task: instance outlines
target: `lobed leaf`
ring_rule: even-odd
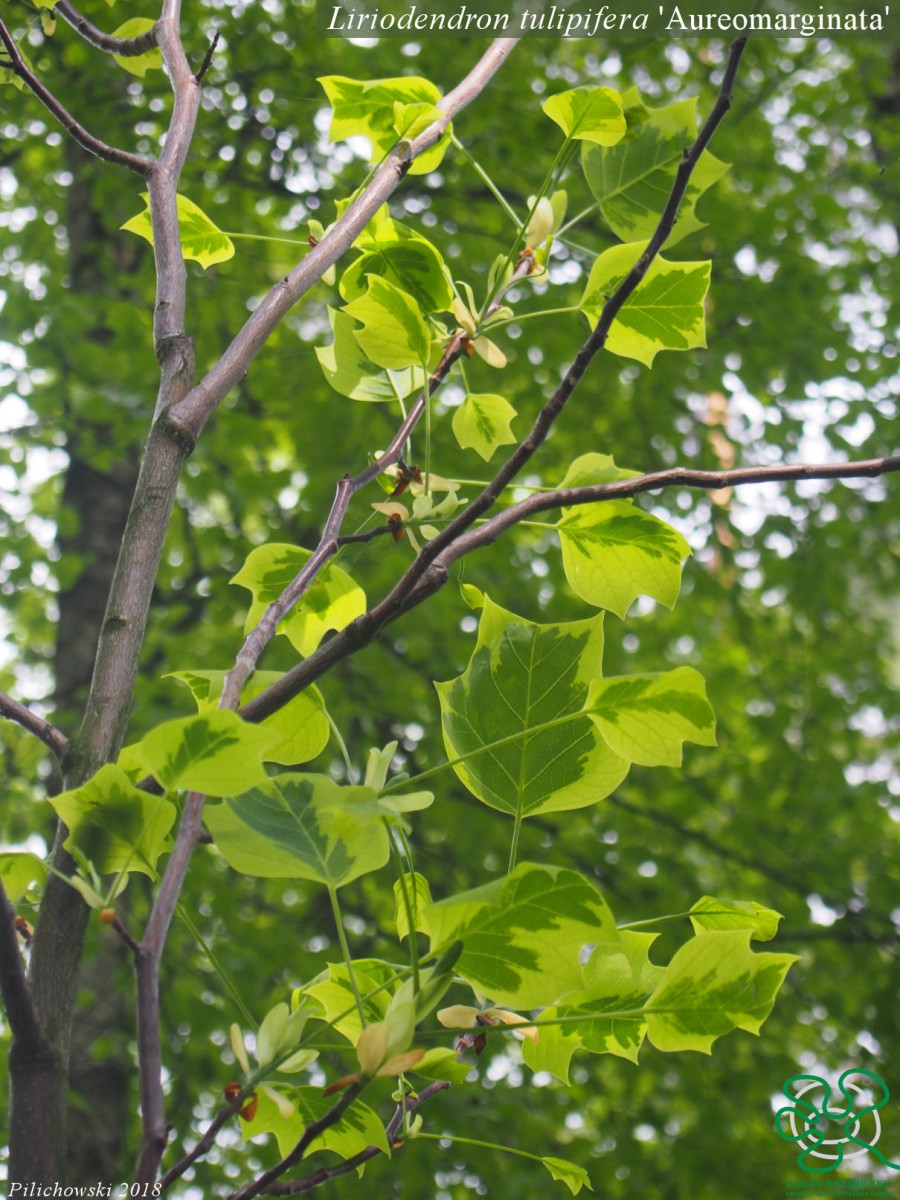
[[[550,96],[542,105],[544,113],[561,128],[568,138],[607,147],[614,145],[625,135],[627,126],[619,93],[609,88],[584,86]]]
[[[572,870],[523,863],[506,877],[429,906],[426,915],[433,953],[438,953],[455,940],[463,941],[463,950],[456,964],[455,971],[477,990],[502,1005],[525,1009],[548,1005],[582,985],[581,950],[586,943],[600,940],[615,941],[617,934],[611,913],[595,885]]]
[[[791,965],[799,958],[795,955],[751,952],[749,948],[752,930],[701,932],[676,952],[645,1007],[648,1037],[657,1048],[665,1051],[694,1050],[709,1054],[716,1039],[738,1028],[756,1034],[771,1010],[776,996]]]
[[[610,750],[588,718],[580,718],[590,681],[601,673],[603,643],[602,614],[588,620],[558,625],[536,625],[504,610],[485,597],[477,643],[465,672],[454,680],[436,684],[441,706],[444,743],[450,760],[467,757],[452,768],[460,779],[479,800],[497,810],[522,817],[589,806],[608,795],[626,775],[629,765]]]
[[[304,879],[337,889],[366,873],[382,868],[389,858],[388,834],[376,807],[377,795],[372,789],[361,787],[341,787],[324,775],[295,773],[282,775],[259,787],[206,808],[204,818],[219,851],[236,871],[256,877]]]
[[[213,796],[234,795],[263,782],[268,778],[262,764],[276,739],[272,731],[244,722],[232,711],[208,711],[194,716],[167,722],[150,731],[138,744],[138,752],[145,767],[166,790],[191,789]]]
[[[118,765],[106,764],[83,786],[50,798],[49,802],[69,831],[64,847],[74,856],[87,862],[99,873],[139,872],[153,877],[159,856],[167,849],[167,838],[177,816],[175,806],[168,799],[137,789]]]
[[[312,653],[329,630],[340,630],[366,611],[366,595],[345,571],[331,564],[326,564],[295,606],[281,621],[278,632],[285,635],[298,652],[306,656]],[[229,582],[249,589],[253,597],[245,624],[245,632],[254,627],[263,615],[269,604],[278,599],[313,553],[303,548],[277,543],[268,543],[251,551],[240,571]]]
[[[326,380],[340,394],[354,400],[372,402],[396,401],[420,390],[424,385],[426,374],[422,366],[414,366],[395,371],[389,371],[375,365],[363,350],[355,335],[356,323],[345,311],[328,307],[328,315],[334,339],[331,345],[314,349]]]
[[[716,897],[704,896],[691,907],[691,921],[695,931],[739,929],[750,928],[753,940],[770,941],[776,934],[783,914],[752,901],[724,900]]]
[[[183,257],[187,260],[197,261],[204,269],[214,264],[226,261],[234,255],[234,245],[230,238],[218,228],[202,210],[186,197],[179,194],[177,198],[177,208],[179,223],[179,232]],[[134,233],[153,244],[153,233],[149,205],[149,193],[141,193],[147,207],[123,224],[120,228]]]
[[[575,594],[590,604],[608,609],[623,619],[632,602],[640,595],[646,594],[668,607],[673,607],[680,589],[682,560],[691,552],[688,544],[679,533],[654,516],[632,505],[630,501],[605,501],[600,504],[567,509],[557,525],[566,577]]]
[[[707,262],[672,263],[657,255],[613,322],[604,347],[614,354],[635,359],[651,368],[656,355],[663,350],[684,350],[706,346],[704,301],[709,287],[711,263]],[[638,242],[611,248],[600,255],[594,264],[579,305],[594,328],[607,301],[644,252],[647,242]]]
[[[687,740],[705,746],[715,746],[715,718],[706,696],[704,680],[694,668],[684,666],[665,673],[608,678],[591,681],[585,710],[611,749],[626,761],[648,766],[662,765],[681,766],[683,742]]]
[[[512,405],[501,395],[468,393],[462,405],[454,411],[452,422],[453,433],[462,449],[472,448],[485,461],[489,461],[496,450],[503,445],[514,444],[517,440],[511,429],[511,422],[517,414]]]
[[[587,182],[599,204],[602,215],[617,236],[625,243],[652,237],[666,203],[685,149],[694,142],[697,131],[696,97],[657,109],[646,108],[635,89],[622,96],[629,128],[628,135],[612,146],[586,145],[583,150],[582,165]],[[704,151],[694,168],[672,232],[665,245],[670,246],[705,226],[696,216],[696,204],[700,197],[728,171],[729,165],[720,161],[708,151]]]
[[[140,78],[144,77],[150,69],[162,69],[163,63],[160,48],[156,47],[138,56],[128,56],[112,55],[116,62],[128,72]],[[154,19],[137,17],[128,20],[114,31],[112,36],[125,39],[136,37],[152,28],[155,23]]]
[[[389,282],[369,274],[367,278],[367,290],[345,307],[344,311],[361,323],[362,327],[354,332],[360,346],[371,361],[378,366],[391,370],[427,364],[431,347],[431,338],[427,327],[413,298]]]

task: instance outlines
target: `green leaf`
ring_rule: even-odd
[[[750,928],[753,940],[770,941],[776,934],[783,914],[752,901],[726,900],[705,895],[693,905],[690,911],[692,924],[696,933],[706,930],[728,930]]]
[[[602,215],[617,236],[626,243],[652,237],[664,208],[685,149],[694,142],[697,130],[696,97],[654,110],[646,108],[634,92],[624,96],[630,134],[613,147],[584,146],[581,163],[589,186],[599,202]],[[689,234],[704,227],[695,212],[698,199],[727,172],[730,167],[705,150],[693,170],[673,231],[665,245],[673,245]]]
[[[390,283],[375,276],[367,276],[367,292],[347,305],[344,311],[362,323],[362,328],[355,331],[356,339],[370,360],[378,366],[391,370],[426,364],[430,353],[431,341],[428,329],[413,298]]]
[[[578,1027],[569,1023],[555,1025],[549,1023],[540,1027],[537,1042],[526,1038],[521,1046],[524,1062],[535,1073],[543,1071],[552,1075],[565,1085],[569,1086],[569,1070],[571,1058],[582,1045]],[[541,1019],[549,1022],[563,1014],[563,1010],[554,1005],[541,1011]]]
[[[423,313],[444,312],[452,309],[454,295],[448,270],[440,253],[430,241],[399,223],[389,218],[379,221],[374,229],[370,225],[356,244],[364,251],[345,271],[340,282],[339,290],[345,300],[352,301],[365,293],[367,276],[380,277],[412,298]]]
[[[346,572],[331,564],[326,564],[297,604],[280,623],[278,632],[285,635],[298,652],[306,656],[312,653],[328,630],[340,630],[365,612],[366,602],[365,594]],[[240,570],[229,582],[248,589],[254,597],[245,624],[245,632],[256,626],[269,604],[278,599],[313,553],[302,548],[276,543],[270,543],[253,549]]]
[[[326,970],[302,988],[302,993],[313,998],[322,1006],[324,1018],[355,1046],[362,1028],[346,963],[327,965]],[[367,1024],[384,1020],[392,995],[400,981],[399,970],[380,960],[370,959],[353,961],[354,976],[361,996]]]
[[[220,852],[235,870],[255,877],[304,879],[337,889],[365,874],[383,867],[389,858],[388,835],[376,807],[377,795],[371,788],[339,786],[325,775],[285,774],[271,780],[265,788],[257,788],[205,809],[204,819]]]
[[[234,245],[230,238],[218,228],[204,212],[185,196],[177,195],[177,208],[182,252],[185,260],[197,261],[204,269],[214,264],[226,261],[234,256]],[[153,236],[149,205],[149,193],[141,193],[147,207],[120,227],[143,238],[153,245]]]
[[[455,1050],[444,1047],[434,1047],[426,1052],[424,1057],[413,1069],[414,1073],[430,1079],[445,1080],[451,1083],[464,1082],[472,1070],[471,1064],[458,1060]]]
[[[428,881],[419,872],[405,873],[402,885],[399,879],[393,884],[395,912],[395,923],[399,939],[403,939],[409,935],[409,925],[406,905],[403,899],[402,888],[405,886],[408,901],[413,911],[414,926],[417,932],[429,933],[425,916],[426,910],[433,903]]]
[[[48,876],[48,870],[45,863],[34,854],[27,852],[6,852],[0,852],[0,879],[9,901],[14,904],[36,885],[44,885]]]
[[[584,141],[602,146],[613,146],[626,134],[626,123],[619,93],[609,88],[584,86],[569,90],[549,97],[543,104],[543,112],[561,128],[568,138]]]
[[[464,949],[456,963],[455,972],[494,1002],[514,1008],[533,1008],[547,1005],[582,985],[581,950],[585,944],[599,940],[614,941],[618,937],[611,913],[595,885],[572,870],[523,863],[506,877],[429,906],[426,915],[433,953],[438,953],[456,939],[463,941]]]
[[[616,355],[633,358],[652,368],[656,354],[663,350],[684,350],[706,346],[704,301],[709,287],[711,263],[707,262],[672,263],[657,255],[649,267],[644,278],[628,299],[613,322],[604,347]],[[640,242],[611,248],[601,254],[594,264],[579,306],[594,328],[605,303],[644,252],[647,242]]]
[[[315,352],[327,381],[340,394],[354,400],[373,402],[396,401],[422,389],[425,381],[425,370],[419,366],[412,366],[399,371],[387,371],[373,364],[363,350],[355,336],[356,322],[343,310],[336,310],[329,307],[328,314],[334,338],[332,345],[316,348]]]
[[[643,594],[649,595],[669,608],[674,607],[680,588],[682,560],[691,552],[688,544],[680,534],[657,518],[625,501],[605,501],[599,504],[568,509],[557,525],[566,577],[573,590],[580,598],[593,605],[608,609],[623,618],[634,599]]]
[[[277,739],[263,751],[263,761],[289,766],[309,761],[322,752],[330,739],[331,729],[320,691],[313,685],[287,703],[279,710],[259,723],[259,727],[277,735]],[[184,671],[170,673],[166,678],[174,678],[189,687],[200,712],[215,709],[223,689],[226,671]],[[242,704],[282,678],[282,673],[256,670],[241,693]]]
[[[589,452],[578,457],[572,462],[559,486],[563,488],[572,488],[599,485],[635,477],[641,473],[618,467],[611,456],[594,452]]]
[[[167,722],[150,731],[138,745],[143,764],[167,790],[190,789],[216,796],[240,793],[266,780],[267,776],[262,764],[275,739],[271,731],[246,723],[232,711],[210,711],[194,716]]]
[[[494,394],[481,394],[469,393],[462,404],[454,412],[452,420],[452,430],[462,449],[471,448],[485,461],[489,461],[496,449],[503,445],[514,444],[517,440],[511,429],[511,422],[517,414],[515,409],[504,397]]]
[[[334,1099],[322,1095],[321,1089],[316,1087],[287,1087],[279,1085],[277,1092],[292,1104],[293,1112],[289,1115],[282,1114],[266,1090],[260,1089],[258,1096],[258,1109],[252,1121],[240,1120],[244,1141],[262,1134],[271,1133],[275,1136],[281,1156],[286,1156],[295,1146],[307,1125],[325,1115],[334,1104]],[[375,1145],[387,1155],[391,1153],[382,1123],[374,1111],[357,1099],[342,1115],[341,1119],[311,1143],[304,1158],[323,1150],[331,1151],[343,1159],[350,1158],[370,1145]]]
[[[580,716],[590,681],[601,673],[603,642],[602,614],[588,620],[557,625],[538,625],[511,614],[485,598],[476,646],[464,675],[436,685],[441,705],[444,742],[449,759],[472,755],[453,767],[458,777],[480,801],[505,813],[527,817],[538,813],[583,808],[609,795],[627,774],[628,764],[611,752],[590,721]]]
[[[161,51],[158,47],[137,56],[126,56],[113,55],[114,60],[124,69],[135,76],[142,78],[152,69],[162,69],[163,63]],[[112,36],[122,38],[132,38],[144,33],[155,25],[154,19],[144,18],[132,18],[121,25],[114,31]]]
[[[799,960],[796,955],[751,952],[749,946],[752,930],[701,932],[678,950],[665,970],[660,983],[645,1005],[648,1037],[659,1050],[670,1051],[689,1049],[709,1053],[716,1039],[738,1028],[756,1034],[771,1010],[776,996],[792,963]]]
[[[413,128],[440,100],[440,90],[425,78],[410,76],[387,78],[365,82],[335,75],[319,77],[318,81],[322,86],[333,109],[329,138],[334,141],[360,136],[368,137],[372,145],[371,162],[390,151],[399,139],[398,128]],[[452,127],[448,127],[436,145],[417,158],[410,168],[410,174],[420,174],[435,170],[442,160],[450,141]],[[424,107],[408,110],[408,105]],[[426,119],[422,129],[432,122]]]
[[[572,1195],[577,1195],[583,1187],[593,1191],[590,1179],[585,1169],[574,1163],[557,1157],[551,1157],[543,1156],[541,1161],[554,1180],[562,1182],[567,1186]]]
[[[685,740],[706,746],[715,746],[715,718],[706,696],[704,680],[695,669],[685,666],[665,673],[627,676],[596,680],[591,683],[585,710],[613,751],[627,761],[647,766],[681,766],[682,747]]]
[[[73,856],[87,862],[99,873],[139,872],[152,876],[159,856],[167,847],[167,836],[176,818],[176,807],[164,797],[152,795],[136,788],[118,765],[106,764],[87,783],[78,788],[50,798],[50,803],[70,832],[64,846]]]

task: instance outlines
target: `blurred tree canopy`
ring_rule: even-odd
[[[621,922],[686,911],[701,894],[755,900],[785,915],[774,949],[800,955],[758,1040],[736,1031],[707,1056],[642,1050],[639,1068],[613,1056],[575,1056],[569,1088],[523,1065],[518,1042],[496,1040],[474,1064],[478,1086],[454,1087],[423,1111],[426,1130],[526,1148],[576,1161],[607,1200],[643,1195],[699,1200],[780,1195],[797,1170],[794,1152],[773,1132],[771,1099],[792,1074],[868,1066],[900,1090],[897,711],[900,523],[896,486],[885,479],[775,484],[708,492],[677,488],[638,501],[685,536],[692,550],[673,611],[644,598],[606,622],[605,674],[697,668],[717,717],[717,747],[688,746],[683,769],[638,767],[599,805],[525,823],[520,858],[568,865],[597,882]],[[750,40],[730,111],[712,146],[729,171],[697,206],[704,226],[668,257],[712,260],[705,349],[663,354],[655,369],[602,353],[522,483],[557,487],[574,457],[594,450],[635,471],[871,459],[891,454],[897,411],[898,55],[886,39]],[[103,610],[156,390],[151,247],[120,227],[143,208],[141,181],[84,153],[28,92],[4,87],[0,157],[0,588],[3,597],[0,687],[74,735],[81,719]],[[205,270],[189,262],[188,319],[201,375],[217,358],[260,296],[296,263],[311,220],[326,224],[367,174],[367,145],[328,141],[329,103],[316,78],[423,76],[447,93],[486,49],[481,38],[347,41],[318,37],[312,4],[200,2],[184,18],[185,51],[196,69],[217,31],[193,145],[179,186],[223,231],[235,234],[235,257]],[[329,388],[314,351],[332,342],[327,310],[340,302],[336,286],[320,283],[292,309],[206,428],[183,473],[153,599],[127,740],[195,707],[173,671],[228,670],[241,643],[248,594],[229,583],[253,549],[270,541],[314,548],[340,476],[357,471],[394,436],[397,406],[352,402]],[[559,145],[540,103],[550,94],[586,84],[639,92],[651,108],[696,97],[701,120],[713,106],[728,46],[719,40],[651,41],[611,36],[593,40],[525,39],[454,127],[456,139],[435,171],[407,176],[389,211],[439,244],[453,276],[483,296],[488,269],[517,233],[473,159],[523,216]],[[227,1027],[240,1019],[224,976],[259,1017],[332,960],[333,924],[322,890],[303,882],[247,878],[206,846],[197,852],[182,899],[203,944],[183,922],[173,924],[160,981],[168,1118],[180,1138],[204,1127],[234,1075]],[[445,759],[434,682],[459,676],[473,651],[478,614],[468,608],[457,579],[318,683],[357,768],[371,748],[399,741],[397,765],[414,775]],[[106,926],[90,923],[79,988],[70,1097],[72,1181],[126,1179],[139,1144],[130,951]],[[471,391],[502,394],[517,411],[513,432],[521,438],[578,350],[587,327],[572,311],[529,322],[528,311],[577,305],[595,256],[616,241],[594,211],[555,244],[546,279],[513,291],[516,318],[495,336],[509,362],[501,374],[474,356],[465,366]],[[71,112],[109,143],[153,154],[166,127],[172,98],[161,70],[132,75],[85,44],[63,21],[49,37],[37,11],[10,4],[10,26],[34,68]],[[422,1139],[337,1185],[405,1198],[533,1195],[534,1166],[527,1159]],[[415,829],[416,862],[439,900],[504,872],[509,828],[447,772],[432,781],[436,807]],[[566,580],[551,530],[525,526],[467,559],[457,576],[530,621],[575,621],[588,615]],[[64,786],[43,747],[17,725],[3,721],[2,844],[47,852],[56,820],[45,800]],[[389,954],[395,939],[391,882],[371,874],[341,893],[355,958]],[[492,471],[448,434],[462,392],[454,376],[434,399],[433,470],[450,479],[488,479]],[[412,558],[409,543],[382,539],[346,549],[340,561],[372,598],[383,595]],[[247,1172],[234,1118],[200,1169],[175,1186],[180,1195],[226,1195]],[[151,901],[150,881],[136,877],[119,905],[128,926],[141,927]],[[576,160],[564,181],[573,215],[594,203]],[[266,650],[264,669],[287,671],[297,654],[283,637]],[[665,961],[684,937],[677,922],[660,924],[655,952]],[[307,769],[341,774],[335,739]],[[886,1116],[885,1153],[900,1158],[900,1116]],[[269,1165],[274,1149],[264,1138],[250,1148],[250,1164]],[[371,487],[352,510],[358,525],[381,496]],[[109,6],[93,0],[82,10],[108,26]],[[390,1111],[389,1080],[371,1105]]]

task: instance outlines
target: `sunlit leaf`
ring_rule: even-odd
[[[540,1160],[554,1180],[564,1183],[572,1195],[577,1195],[583,1187],[593,1192],[593,1187],[586,1171],[583,1167],[562,1158],[544,1156]]]
[[[143,78],[149,70],[162,68],[163,64],[161,51],[157,47],[137,56],[127,56],[113,55],[114,59],[123,69],[136,76]],[[137,17],[129,20],[120,26],[113,32],[113,36],[124,39],[136,37],[152,28],[155,23],[154,19]]]
[[[472,448],[484,461],[489,461],[496,450],[503,445],[514,444],[517,440],[511,429],[511,421],[516,417],[516,411],[503,396],[493,394],[469,393],[461,406],[455,409],[452,420],[453,432],[461,448]]]
[[[369,274],[367,278],[367,291],[345,307],[345,312],[361,323],[362,327],[355,331],[355,337],[370,360],[378,366],[392,370],[427,364],[431,347],[430,335],[419,308],[413,298],[389,282]]]
[[[97,873],[139,872],[152,876],[159,856],[167,847],[167,838],[176,818],[176,808],[168,799],[137,789],[117,765],[104,765],[85,785],[50,798],[50,803],[70,832],[65,844],[67,850],[88,862]]]
[[[13,904],[36,885],[44,885],[48,876],[47,867],[41,859],[29,852],[5,851],[0,853],[0,879],[9,901]]]
[[[260,722],[259,726],[277,737],[263,752],[263,761],[286,765],[293,765],[306,762],[316,757],[327,746],[331,731],[322,696],[318,689],[313,685],[286,703],[283,707]],[[173,671],[168,677],[174,678],[190,688],[200,712],[216,708],[222,693],[226,671]],[[240,695],[243,704],[283,677],[281,672],[259,671],[254,672]]]
[[[150,731],[139,744],[139,751],[145,767],[167,789],[191,789],[215,796],[239,793],[264,781],[268,777],[262,765],[268,749],[276,742],[276,736],[270,731],[243,721],[232,711],[208,711],[194,716],[167,722]]]
[[[182,252],[185,259],[197,261],[203,268],[226,261],[234,256],[234,245],[230,238],[220,230],[203,211],[185,196],[177,195],[177,208]],[[120,228],[134,233],[153,244],[153,236],[149,205],[149,193],[141,193],[147,206],[144,210],[123,224]]]
[[[444,740],[449,760],[466,759],[453,765],[457,775],[471,792],[490,807],[521,817],[588,806],[607,796],[621,782],[628,770],[628,764],[611,751],[588,719],[577,716],[582,710],[590,681],[601,674],[603,643],[602,614],[585,621],[556,625],[537,625],[507,612],[485,597],[475,649],[463,676],[435,685],[440,699]]]
[[[329,630],[339,630],[366,611],[366,595],[345,571],[331,564],[326,564],[316,576],[312,584],[279,625],[278,632],[283,634],[302,655],[310,655]],[[251,591],[253,598],[245,624],[245,631],[255,627],[270,603],[278,599],[311,556],[312,552],[299,547],[276,543],[269,543],[252,550],[241,569],[230,581]]]
[[[623,618],[634,599],[645,593],[671,609],[680,590],[682,560],[691,552],[688,544],[680,534],[659,519],[626,501],[605,501],[598,504],[580,506],[567,510],[557,526],[561,544],[563,564],[567,580],[575,593],[590,604],[608,609]]]
[[[440,92],[432,83],[421,77],[408,76],[382,79],[363,82],[344,76],[332,75],[318,78],[333,109],[329,138],[334,141],[360,136],[368,138],[372,145],[372,162],[388,153],[400,138],[397,127],[416,129],[417,125],[434,107],[440,99]],[[435,170],[440,163],[449,144],[451,131],[449,126],[438,142],[415,161],[410,169],[411,174],[420,174]],[[405,106],[423,106],[410,109]]]
[[[587,182],[598,201],[604,219],[622,241],[631,242],[651,237],[662,213],[685,149],[694,141],[697,131],[697,99],[693,98],[657,109],[647,109],[635,90],[623,95],[630,134],[612,147],[584,146],[582,162]],[[693,171],[673,231],[666,244],[673,245],[689,234],[704,227],[695,212],[698,199],[727,172],[729,166],[704,150]]]
[[[706,696],[704,680],[695,669],[685,666],[664,673],[592,680],[585,709],[612,750],[627,761],[649,766],[660,765],[681,766],[683,742],[687,740],[705,746],[715,745],[715,718]]]
[[[635,359],[650,367],[661,350],[684,350],[706,346],[704,301],[709,287],[711,263],[707,262],[673,263],[657,255],[613,322],[604,346],[614,354]],[[639,242],[607,249],[595,262],[579,305],[593,328],[598,321],[604,305],[643,253],[647,243]]]
[[[305,879],[337,889],[366,873],[382,868],[389,857],[388,836],[381,818],[372,810],[377,797],[372,789],[361,787],[341,787],[324,775],[282,774],[265,785],[206,808],[204,818],[218,849],[235,870],[257,877]]]
[[[752,901],[728,900],[705,895],[691,907],[691,922],[695,931],[740,929],[749,928],[753,939],[761,941],[771,940],[776,934],[783,914]]]
[[[575,871],[523,863],[508,876],[434,904],[426,911],[433,952],[437,952],[458,938],[464,947],[455,971],[480,992],[499,1003],[519,1010],[544,1006],[582,985],[581,949],[587,942],[617,940],[613,917],[595,886]]]
[[[658,1049],[668,1051],[689,1049],[707,1053],[718,1038],[738,1028],[756,1034],[771,1010],[776,996],[792,963],[799,960],[795,954],[752,953],[749,948],[752,930],[701,932],[676,952],[645,1007],[648,1038]]]
[[[543,110],[563,131],[570,138],[604,146],[611,146],[620,141],[626,131],[626,123],[622,107],[622,99],[618,92],[608,88],[584,86],[550,96],[543,104]]]
[[[374,402],[395,402],[422,388],[425,381],[425,370],[418,365],[395,371],[388,371],[372,363],[355,337],[356,323],[344,310],[328,308],[328,313],[334,339],[331,345],[316,348],[315,352],[327,381],[340,394],[354,400]]]

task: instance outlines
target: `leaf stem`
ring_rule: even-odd
[[[472,168],[489,190],[508,216],[517,227],[521,224],[515,211],[486,172],[454,134],[451,134],[451,142],[457,150],[459,150]]]
[[[523,817],[521,809],[521,803],[518,803],[515,815],[508,867],[508,873],[512,873],[516,864],[517,855]]]
[[[190,934],[206,955],[225,989],[240,1013],[243,1020],[254,1032],[258,1027],[258,1023],[244,1002],[239,992],[208,943],[204,938],[188,913],[184,905],[179,902],[176,906],[176,913]]]
[[[389,843],[397,871],[397,875],[408,928],[409,949],[414,991],[417,995],[420,987],[417,937],[415,915],[407,888],[407,873],[392,835],[393,831],[388,827]],[[402,832],[398,830],[399,835],[403,840],[407,861],[409,863],[409,850]]]
[[[334,917],[337,934],[344,962],[347,968],[349,980],[362,1027],[366,1028],[366,1021],[362,1001],[357,983],[338,901],[336,888],[329,884],[328,892]]]
[[[501,1151],[513,1155],[538,1162],[543,1163],[542,1157],[515,1147],[454,1135],[436,1134],[425,1132],[420,1132],[415,1135],[415,1140],[424,1139],[471,1146],[485,1149]]]

